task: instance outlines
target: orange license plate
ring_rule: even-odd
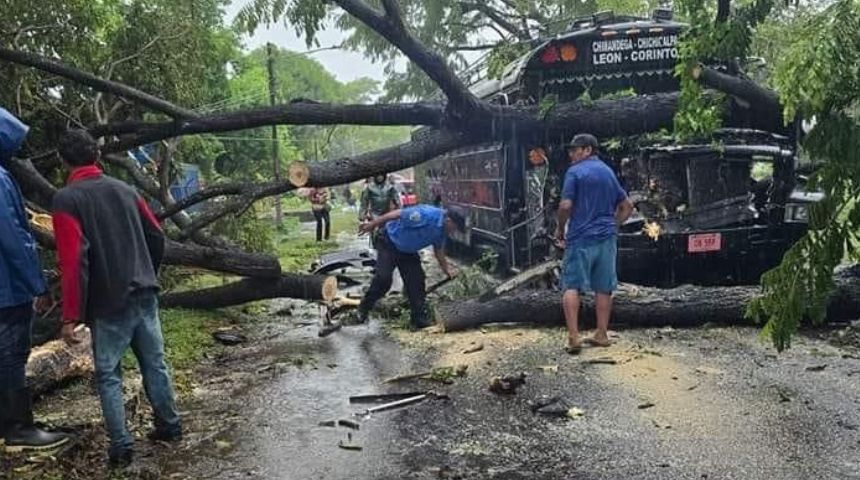
[[[688,253],[698,253],[705,252],[720,251],[722,247],[722,237],[720,233],[709,233],[707,234],[700,234],[690,235],[688,238]]]

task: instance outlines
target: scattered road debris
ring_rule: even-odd
[[[426,391],[412,391],[414,392],[375,394],[370,394],[351,396],[349,399],[350,404],[359,403],[373,403],[390,402],[423,395],[430,393]]]
[[[806,367],[805,370],[808,371],[813,372],[817,372],[822,371],[827,368],[828,364],[820,364],[816,365],[811,365]]]
[[[790,396],[787,393],[780,389],[777,389],[777,395],[778,393],[780,403],[790,402],[792,400]]]
[[[637,408],[641,410],[648,409],[653,407],[656,406],[653,402],[647,401],[640,403]]]
[[[337,423],[337,421],[333,420],[328,420],[324,421],[320,421],[318,425],[322,427],[336,427]]]
[[[571,406],[565,399],[557,396],[550,397],[546,396],[543,396],[530,403],[530,408],[533,413],[549,416],[564,417],[568,416]]]
[[[455,366],[438,367],[428,371],[400,375],[384,380],[383,383],[392,383],[409,380],[420,379],[427,379],[449,384],[453,382],[453,378],[465,376],[468,366],[466,365],[459,365]]]
[[[525,383],[526,373],[522,372],[516,375],[510,375],[502,377],[495,377],[490,381],[489,390],[494,393],[501,394],[515,394],[518,388]]]
[[[240,332],[232,328],[220,329],[212,333],[212,337],[218,342],[224,345],[231,346],[240,344],[245,342],[248,340],[246,336]]]
[[[619,362],[615,359],[610,357],[600,357],[596,358],[588,359],[582,363],[593,364],[615,365]]]
[[[357,422],[353,420],[347,419],[339,419],[337,422],[338,425],[341,426],[355,430],[359,430],[361,425]]]
[[[469,354],[474,353],[480,351],[484,349],[484,344],[482,343],[477,343],[473,342],[472,346],[466,349],[461,353],[465,354]]]
[[[577,407],[571,407],[567,412],[566,414],[568,418],[575,419],[577,419],[585,416],[585,411],[582,409]]]
[[[352,435],[349,433],[346,441],[342,440],[338,442],[338,447],[345,450],[356,451],[362,451],[363,447],[359,444],[352,441]]]
[[[536,367],[545,373],[552,374],[557,374],[559,370],[559,366],[557,365],[545,365],[541,366]]]
[[[426,399],[430,396],[429,393],[414,396],[384,404],[369,408],[363,412],[356,414],[364,416],[379,412],[403,407],[420,402]]]

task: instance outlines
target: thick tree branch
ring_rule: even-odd
[[[440,55],[428,49],[409,33],[408,29],[403,27],[402,18],[394,21],[387,16],[383,16],[361,0],[332,0],[350,14],[358,19],[395,46],[420,68],[438,85],[448,98],[450,107],[463,119],[473,113],[484,110],[485,106],[473,95]],[[388,9],[387,14],[398,12],[400,9]]]
[[[749,79],[723,73],[713,69],[698,65],[692,72],[692,77],[706,86],[725,93],[738,99],[743,109],[749,112],[748,117],[752,128],[775,132],[786,132],[783,116],[783,109],[777,93],[759,85]]]
[[[106,145],[103,151],[108,152],[123,151],[138,146],[173,137],[195,134],[234,131],[272,125],[339,125],[343,124],[364,125],[426,125],[437,126],[441,124],[444,116],[442,105],[421,103],[365,105],[358,104],[344,105],[329,104],[306,101],[296,101],[292,103],[278,106],[235,111],[230,113],[201,117],[180,122],[151,123],[143,122],[123,122],[115,124],[97,125],[89,130],[96,137],[111,135],[135,134],[131,137]]]
[[[477,141],[464,134],[447,131],[435,131],[421,139],[365,154],[328,161],[309,164],[305,173],[306,182],[298,185],[286,181],[263,184],[231,184],[220,187],[223,191],[242,192],[229,199],[213,205],[205,211],[195,215],[192,225],[180,234],[180,239],[186,238],[194,232],[204,228],[225,215],[236,214],[245,210],[255,201],[306,186],[320,187],[341,185],[382,173],[392,172],[413,166],[457,148],[466,146]],[[205,196],[201,193],[198,198]]]
[[[194,291],[173,293],[162,296],[161,304],[166,307],[213,309],[265,299],[286,297],[330,301],[337,295],[337,282],[335,277],[318,275],[285,274],[275,279],[249,278],[223,286]]]
[[[141,105],[177,118],[192,118],[198,116],[195,112],[177,106],[167,101],[118,82],[109,81],[94,75],[35,54],[8,49],[0,47],[0,60],[5,60],[9,62],[31,67],[66,78],[101,92],[110,93],[136,102]]]

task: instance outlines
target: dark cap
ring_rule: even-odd
[[[580,147],[591,147],[595,150],[599,148],[599,143],[597,138],[590,134],[585,133],[581,134],[577,134],[571,141],[568,146],[569,148]]]
[[[464,211],[460,208],[455,206],[449,206],[446,210],[446,214],[447,218],[451,220],[456,226],[459,231],[465,232],[466,228],[466,220]]]

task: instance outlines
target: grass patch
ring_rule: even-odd
[[[331,240],[319,242],[315,241],[315,230],[302,229],[296,218],[285,219],[281,232],[278,236],[277,253],[284,271],[306,272],[314,261],[321,255],[338,249],[339,245],[335,239],[340,232],[356,232],[358,220],[353,212],[331,211]]]

